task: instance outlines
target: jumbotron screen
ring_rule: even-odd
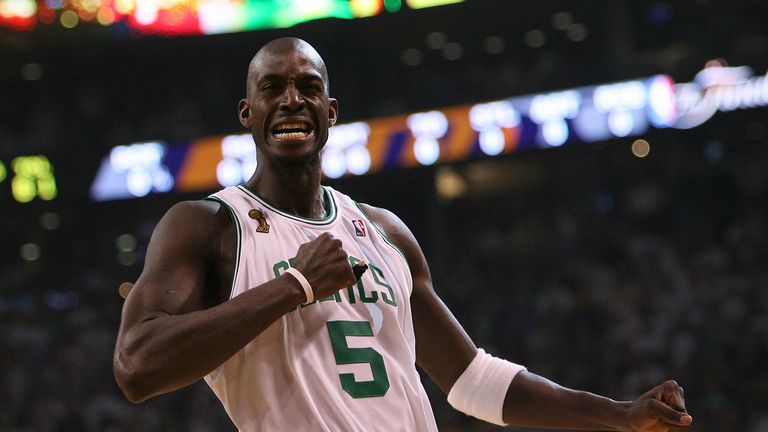
[[[419,9],[463,2],[465,0],[41,0],[0,0],[0,26],[17,31],[31,31],[45,26],[71,29],[79,25],[126,26],[138,34],[152,34],[165,36],[230,33],[263,29],[286,28],[302,22],[328,18],[353,19],[398,12],[402,9]]]

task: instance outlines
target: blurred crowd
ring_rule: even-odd
[[[763,396],[768,388],[768,278],[768,227],[765,204],[750,208],[728,195],[739,192],[730,190],[712,197],[729,210],[691,209],[683,196],[658,196],[652,200],[668,199],[667,217],[654,220],[649,228],[635,218],[617,216],[618,208],[605,217],[596,208],[592,216],[567,208],[510,215],[514,222],[491,217],[469,218],[469,210],[458,218],[467,222],[450,227],[456,245],[465,245],[435,270],[445,297],[479,346],[489,347],[495,353],[527,365],[530,370],[570,387],[592,391],[627,401],[671,377],[683,385],[695,424],[693,431],[768,431],[768,404]],[[456,430],[497,430],[462,421],[462,416],[446,409],[444,421]],[[628,190],[622,201],[636,200],[648,191],[644,187]],[[691,211],[701,212],[677,223],[668,218]]]
[[[427,252],[437,290],[478,345],[495,354],[527,365],[529,369],[567,386],[596,392],[618,399],[629,399],[671,377],[685,388],[689,408],[695,420],[694,431],[768,431],[768,407],[763,396],[768,388],[768,224],[765,138],[723,143],[716,159],[706,146],[672,142],[685,135],[666,135],[668,148],[654,160],[640,161],[627,153],[623,143],[525,154],[496,162],[506,171],[534,165],[545,180],[520,187],[511,185],[491,194],[470,194],[447,202],[436,195],[418,197],[429,217],[413,229]],[[120,265],[109,252],[114,233],[123,229],[125,211],[140,204],[129,200],[112,209],[124,217],[103,216],[105,223],[97,227],[86,220],[76,221],[74,230],[61,228],[45,245],[45,256],[37,261],[4,263],[1,268],[0,336],[0,429],[14,432],[211,431],[234,430],[219,403],[203,383],[135,406],[122,397],[112,378],[111,359],[122,303],[115,290],[121,281],[136,277],[141,267],[141,255],[133,265]],[[441,430],[452,431],[498,430],[453,411],[433,384],[426,383]],[[152,227],[170,201],[161,201],[142,214],[136,212],[139,242],[145,246]],[[393,189],[398,189],[399,172],[385,174]],[[470,171],[472,164],[455,167],[459,175]]]

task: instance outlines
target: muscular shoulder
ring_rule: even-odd
[[[171,229],[188,231],[192,234],[196,233],[203,236],[212,234],[222,229],[228,224],[229,220],[226,209],[217,202],[208,200],[199,200],[197,201],[183,201],[176,204],[169,209],[161,220],[159,225],[167,225]]]
[[[415,242],[413,235],[403,221],[396,215],[392,212],[386,209],[369,205],[369,204],[360,203],[359,206],[370,219],[373,222],[384,232],[384,234],[401,247],[407,246],[406,243]]]
[[[213,250],[209,250],[229,227],[230,221],[226,210],[217,202],[206,200],[198,201],[185,201],[177,203],[169,209],[159,222],[153,234],[152,242],[170,246],[175,244],[179,248],[190,248],[195,251],[206,254]]]
[[[407,260],[413,276],[417,278],[423,275],[428,277],[428,270],[425,258],[416,238],[407,226],[399,217],[389,210],[361,203],[360,207],[377,227],[397,246],[402,250]]]

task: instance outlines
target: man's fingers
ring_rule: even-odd
[[[649,417],[657,417],[663,422],[668,424],[671,426],[689,426],[692,422],[692,417],[686,413],[682,413],[665,403],[655,399],[650,399],[648,403]]]
[[[684,400],[681,394],[677,393],[673,393],[666,402],[670,406],[678,411],[682,412],[686,412]]]
[[[686,412],[686,411],[683,393],[683,389],[675,381],[671,380],[664,383],[661,398],[662,402],[681,412]]]

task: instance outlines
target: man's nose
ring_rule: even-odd
[[[292,111],[296,111],[304,106],[304,101],[303,97],[296,87],[292,83],[286,86],[281,103],[281,108],[287,110]]]

